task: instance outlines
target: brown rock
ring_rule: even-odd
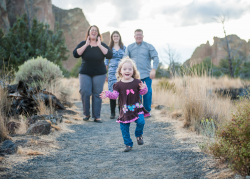
[[[41,121],[38,121],[30,126],[27,131],[26,134],[37,134],[46,135],[50,133],[51,125],[51,124],[44,120],[39,120]]]

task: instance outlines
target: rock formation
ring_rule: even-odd
[[[212,63],[216,65],[219,65],[220,60],[223,59],[227,59],[228,55],[226,46],[226,42],[225,38],[222,38],[214,37],[214,42],[212,46],[211,47],[209,43],[207,40],[207,44],[203,44],[196,48],[192,55],[190,59],[185,62],[184,65],[191,66],[202,62],[206,57],[210,57],[212,59]],[[229,41],[230,46],[232,55],[235,58],[239,58],[245,60],[250,60],[250,39],[247,43],[245,40],[241,39],[236,35],[228,35],[227,37]]]
[[[73,51],[79,43],[85,39],[88,28],[90,25],[81,9],[79,8],[72,9],[68,10],[64,10],[57,7],[53,5],[52,8],[55,15],[56,22],[60,23],[59,24],[60,30],[62,28],[65,39],[66,45],[70,52],[69,56],[70,55],[68,60],[63,62],[64,67],[69,70],[70,70],[74,67],[77,62],[78,59],[74,58],[72,52],[73,54]],[[104,32],[106,33],[102,34],[104,43],[109,44],[110,33],[108,32]]]

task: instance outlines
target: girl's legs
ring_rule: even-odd
[[[81,97],[83,108],[83,114],[86,116],[90,116],[90,97],[92,94],[92,80],[90,76],[83,74],[79,74],[80,90]]]
[[[100,116],[102,100],[99,96],[102,91],[103,91],[103,87],[105,82],[106,76],[106,74],[102,75],[100,75],[94,76],[92,78],[93,87],[92,94],[92,114],[93,118],[98,119],[100,118]],[[87,86],[86,83],[85,85]]]
[[[128,146],[133,147],[133,143],[130,137],[130,135],[129,131],[130,123],[120,123],[120,127],[122,134],[124,142],[125,145]]]
[[[135,137],[139,137],[143,135],[143,129],[145,124],[144,115],[142,114],[137,115],[140,117],[134,122],[138,125],[136,125],[135,133]]]

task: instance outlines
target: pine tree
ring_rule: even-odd
[[[14,68],[15,70],[26,61],[32,58],[36,58],[40,56],[62,67],[62,61],[68,59],[68,53],[69,51],[65,45],[65,41],[64,39],[62,30],[59,30],[58,25],[56,23],[54,32],[50,30],[48,24],[39,23],[35,17],[32,21],[30,29],[29,26],[29,21],[25,13],[21,18],[19,17],[13,27],[9,29],[8,34],[4,35],[0,28],[0,69],[4,64],[10,68]]]

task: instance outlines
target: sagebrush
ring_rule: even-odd
[[[250,175],[250,103],[249,99],[242,99],[236,106],[236,112],[232,115],[232,120],[223,125],[218,129],[217,134],[216,142],[212,143],[210,149],[214,156],[222,159],[226,159],[230,163],[230,167],[235,171],[243,175]]]
[[[59,81],[59,79],[63,78],[63,74],[58,65],[55,64],[42,57],[38,57],[35,59],[31,59],[25,62],[23,65],[19,66],[19,69],[17,73],[16,74],[15,81],[16,83],[20,81],[21,80],[26,82],[29,86],[33,86],[37,87],[38,86],[42,86],[45,84],[50,84],[55,83]]]

